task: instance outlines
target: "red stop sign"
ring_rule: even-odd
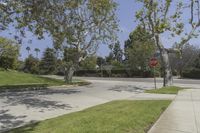
[[[155,67],[158,63],[157,59],[155,58],[151,58],[149,64],[150,67]]]

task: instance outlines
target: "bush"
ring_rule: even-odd
[[[99,70],[93,69],[95,70],[78,70],[75,72],[75,76],[86,76],[101,77],[101,76],[106,77],[153,77],[153,73],[150,71],[146,71],[144,72],[139,70],[135,71],[137,70],[133,70],[117,69],[119,70],[114,69],[109,71],[110,70],[101,70],[97,69]],[[64,74],[60,72],[57,74],[61,75]]]
[[[200,79],[200,69],[196,68],[191,68],[193,69],[184,70],[182,74],[183,77],[185,78],[189,78]]]
[[[48,85],[46,84],[23,84],[25,85],[19,84],[21,85],[1,85],[0,88],[0,92],[15,91],[25,91],[28,90],[26,91],[30,90],[34,90],[47,89]]]
[[[28,58],[26,58],[23,70],[24,72],[34,74],[39,74],[39,60],[31,55],[30,54]]]

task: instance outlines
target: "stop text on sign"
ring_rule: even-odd
[[[157,66],[158,62],[159,61],[155,58],[151,58],[149,64],[150,67],[154,67]]]

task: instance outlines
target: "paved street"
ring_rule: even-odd
[[[155,80],[152,78],[114,78],[110,77],[112,78],[96,77],[75,77],[79,79],[95,80],[103,80],[118,81],[125,81],[140,82],[151,83]],[[176,77],[174,77],[173,82],[174,80],[174,85],[190,86],[192,86],[196,88],[199,88],[200,86],[199,87],[200,83],[200,79],[179,79]],[[156,81],[159,83],[163,83],[163,78],[156,78]],[[62,78],[61,76],[60,78]]]
[[[52,87],[47,90],[30,91],[20,92],[14,92],[0,93],[0,132],[9,129],[16,127],[21,126],[28,123],[55,117],[64,114],[77,111],[96,105],[108,102],[113,100],[126,99],[141,99],[139,100],[148,99],[174,99],[176,95],[165,95],[147,94],[143,93],[144,90],[153,88],[154,84],[150,82],[146,82],[136,81],[128,79],[123,79],[119,80],[91,78],[83,78],[93,83],[87,86],[71,87]],[[193,88],[198,88],[198,84],[183,84],[177,83],[178,85],[183,86],[193,86]],[[158,87],[161,87],[163,85],[160,83],[158,83]],[[61,78],[60,76],[55,78]]]

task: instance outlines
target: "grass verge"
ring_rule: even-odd
[[[135,101],[124,100],[122,101],[115,101],[100,105],[78,112],[73,113],[64,115],[59,117],[43,121],[12,130],[6,133],[126,133],[124,132],[131,133],[146,133],[159,117],[163,111],[167,108],[171,101],[165,100]]]
[[[178,92],[179,91],[183,89],[184,88],[174,86],[170,86],[168,87],[163,87],[159,89],[146,90],[145,92],[148,93],[164,94],[177,94]]]
[[[41,77],[37,75],[28,74],[14,71],[0,71],[0,92],[1,90],[10,89],[16,89],[33,88],[44,88],[48,86],[55,86],[66,85],[66,83],[62,80],[53,79],[51,78]],[[81,81],[76,81],[71,84],[82,85],[87,85],[88,83],[89,82]]]

